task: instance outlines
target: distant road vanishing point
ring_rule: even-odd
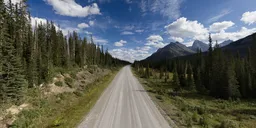
[[[168,123],[161,114],[155,105],[136,78],[132,74],[130,66],[126,66],[118,73],[112,82],[109,86],[104,92],[99,99],[88,115],[78,127],[79,128],[171,128]]]

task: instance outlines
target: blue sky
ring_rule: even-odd
[[[29,9],[32,16],[32,22],[37,21],[45,22],[45,20],[53,20],[67,35],[69,31],[77,30],[81,37],[87,37],[92,34],[96,43],[102,45],[109,50],[112,55],[118,58],[131,61],[143,59],[150,55],[158,49],[166,45],[171,42],[178,41],[188,46],[192,44],[195,39],[197,39],[207,43],[208,33],[212,33],[213,39],[221,42],[229,39],[234,40],[244,37],[252,33],[256,32],[256,0],[171,0],[28,0]]]

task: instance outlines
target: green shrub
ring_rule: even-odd
[[[195,122],[199,122],[200,116],[196,113],[198,112],[194,112],[192,116],[192,120]]]
[[[55,121],[54,119],[53,126],[53,127],[57,127],[61,125],[62,124],[62,120],[60,119],[56,119]]]
[[[193,122],[190,116],[187,116],[186,121],[185,119],[187,126],[187,127],[191,128],[193,124]]]
[[[209,120],[207,116],[203,116],[201,119],[200,117],[199,124],[200,125],[204,127],[208,127],[209,125]]]
[[[68,77],[64,77],[66,78],[64,79],[66,84],[71,88],[73,87],[73,79]]]
[[[57,86],[62,87],[63,85],[64,84],[60,81],[59,81],[54,84]]]
[[[74,92],[75,95],[79,97],[83,96],[83,93],[82,92],[77,90],[77,91]]]
[[[162,96],[158,95],[154,96],[159,100],[163,101],[161,100],[163,100]]]
[[[70,74],[72,78],[76,79],[76,74],[77,73],[73,72]]]
[[[185,112],[188,111],[188,106],[184,104],[182,105],[181,106],[181,111]]]
[[[201,106],[197,108],[197,110],[198,114],[202,115],[206,113],[206,111],[204,107]]]
[[[229,120],[225,120],[223,121],[222,121],[219,128],[237,128],[237,126],[233,121]]]
[[[30,109],[32,110],[24,110],[17,116],[20,117],[16,120],[14,122],[11,127],[14,128],[21,128],[34,127],[30,125],[35,123],[32,122],[34,122],[34,118],[35,120],[40,114],[40,112],[39,111],[35,109]]]

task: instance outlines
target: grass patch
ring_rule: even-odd
[[[19,114],[17,119],[11,127],[16,128],[24,127],[29,128],[50,128],[54,127],[59,128],[69,128],[76,127],[80,123],[83,118],[90,110],[94,105],[102,93],[112,80],[117,72],[117,71],[109,74],[101,78],[98,78],[95,82],[88,85],[84,89],[80,89],[72,93],[62,93],[57,95],[45,96],[40,92],[39,88],[27,90],[29,95],[27,99],[30,104],[34,107],[29,110],[23,111]],[[65,79],[65,83],[74,83],[73,79]]]
[[[256,108],[256,100],[240,100],[236,101],[216,99],[209,96],[199,94],[193,90],[183,90],[177,94],[174,95],[172,90],[173,90],[171,83],[171,79],[168,79],[166,83],[164,79],[159,79],[159,77],[152,76],[148,79],[138,77],[139,75],[134,70],[134,73],[147,91],[153,101],[158,104],[161,109],[174,121],[177,126],[182,128],[193,127],[198,127],[231,128],[254,128],[256,125]],[[172,74],[169,75],[172,77]],[[159,75],[156,73],[157,76]]]
[[[64,84],[60,81],[59,81],[54,84],[57,86],[62,87],[63,85]]]
[[[67,85],[71,88],[73,88],[73,86],[74,80],[71,78],[67,77],[66,76],[64,80]]]

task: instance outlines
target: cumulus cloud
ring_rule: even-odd
[[[110,50],[109,52],[113,57],[117,58],[131,62],[134,62],[134,60],[140,60],[144,59],[150,55],[151,55],[148,50],[150,50],[150,47],[148,46],[142,46],[144,47],[139,47],[132,49],[134,48],[127,49],[129,48],[122,48]]]
[[[254,12],[245,12],[242,16],[241,21],[242,21],[246,24],[250,24],[248,25],[256,23],[256,11],[252,11]]]
[[[47,22],[47,20],[43,18],[35,17],[31,17],[31,24],[33,29],[34,27],[35,29],[36,25],[42,24],[46,24]]]
[[[89,25],[92,26],[94,25],[94,21],[89,21]]]
[[[211,32],[218,32],[228,29],[228,28],[233,26],[235,24],[231,21],[224,21],[222,22],[217,22],[212,24],[209,28]]]
[[[115,46],[120,47],[124,46],[125,43],[126,45],[127,41],[121,40],[119,41],[114,43]]]
[[[242,27],[241,29],[235,32],[227,32],[223,31],[216,33],[212,33],[211,35],[213,40],[217,40],[218,42],[222,42],[227,40],[231,40],[235,41],[239,39],[243,38],[251,34],[256,32],[256,28],[249,29],[245,27]],[[198,35],[193,38],[195,40],[200,40],[206,42],[208,42],[208,36],[210,35],[206,34],[202,34],[204,35]]]
[[[79,23],[77,27],[81,29],[88,28],[90,26],[88,24],[84,23],[80,23],[80,25]]]
[[[156,48],[161,48],[167,45],[166,43],[163,43],[163,38],[159,35],[152,35],[147,38],[147,43],[144,45],[151,46],[152,46]]]
[[[64,27],[66,28],[61,28],[62,31],[64,35],[67,35],[73,32],[74,31],[78,33],[82,32],[81,31],[79,28],[69,27]]]
[[[125,31],[120,34],[122,35],[133,35],[134,33],[133,32]]]
[[[203,25],[197,21],[190,21],[186,19],[188,18],[183,17],[178,19],[177,20],[170,24],[166,26],[165,27],[165,28],[170,35],[175,37],[188,38],[194,37],[194,36],[206,33],[208,33],[208,30],[203,26],[205,25]]]
[[[170,39],[181,43],[185,41],[181,38],[179,37],[178,37],[170,37]]]
[[[141,0],[140,5],[141,10],[143,13],[143,15],[147,15],[146,14],[151,12],[155,13],[159,13],[161,15],[170,19],[175,19],[180,17],[180,6],[183,1],[184,0]]]
[[[78,17],[87,17],[89,15],[101,15],[100,10],[97,4],[95,3],[94,3],[91,5],[90,5],[83,7],[77,3],[76,4],[75,0],[43,0],[45,1],[50,5],[52,6],[55,11],[56,14],[67,16]]]

